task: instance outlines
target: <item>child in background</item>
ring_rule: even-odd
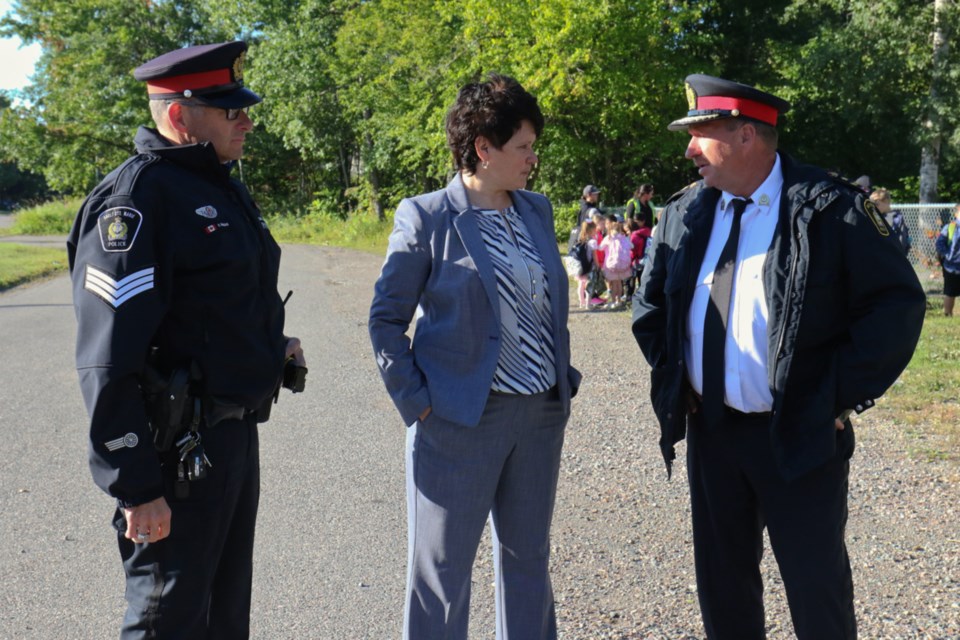
[[[606,219],[600,212],[593,212],[592,219],[595,225],[594,246],[595,250],[594,259],[594,266],[588,286],[588,293],[591,305],[600,305],[604,303],[602,296],[606,289],[602,268],[605,257],[604,251],[600,247],[606,227]]]
[[[639,285],[641,275],[643,268],[643,260],[647,244],[652,232],[652,228],[648,225],[644,224],[646,220],[641,221],[635,218],[627,221],[626,225],[632,247],[631,266],[631,276],[627,281],[627,285],[625,294],[627,299],[632,298],[635,290]]]
[[[595,263],[593,258],[597,248],[597,244],[594,236],[596,231],[596,223],[587,220],[582,223],[578,239],[575,245],[574,253],[580,264],[580,271],[577,276],[579,308],[590,310],[592,307],[587,288]]]
[[[952,220],[944,225],[935,241],[935,248],[942,268],[944,281],[943,293],[944,315],[950,318],[953,314],[956,296],[960,295],[960,230],[960,204],[954,210]]]
[[[615,220],[607,220],[607,235],[601,243],[600,248],[604,250],[605,254],[603,265],[603,273],[610,291],[610,298],[606,308],[613,309],[621,308],[626,302],[623,293],[623,281],[631,276],[631,260],[632,246],[629,239],[623,234],[621,224]]]

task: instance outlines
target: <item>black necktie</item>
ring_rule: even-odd
[[[706,425],[713,428],[723,421],[725,384],[724,355],[729,311],[742,214],[751,199],[734,199],[732,203],[733,209],[733,219],[730,232],[716,265],[704,322],[703,349],[703,369],[702,406]]]

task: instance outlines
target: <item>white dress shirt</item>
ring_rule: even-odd
[[[780,159],[778,154],[774,166],[765,180],[751,196],[752,201],[743,212],[734,274],[724,356],[725,404],[744,413],[766,412],[771,410],[772,400],[767,370],[768,314],[763,281],[763,266],[777,226],[783,179]],[[723,192],[716,209],[710,237],[698,277],[686,324],[685,354],[690,382],[696,393],[703,394],[703,341],[706,310],[709,303],[714,269],[731,230],[733,216],[731,202],[736,196]]]

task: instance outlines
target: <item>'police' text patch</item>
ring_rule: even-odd
[[[143,217],[139,211],[128,207],[117,207],[106,210],[98,216],[98,229],[103,249],[107,252],[125,252],[131,249],[141,226]]]

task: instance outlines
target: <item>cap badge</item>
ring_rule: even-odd
[[[696,92],[689,82],[685,82],[685,90],[688,103],[689,110],[696,110],[697,104],[697,96]]]
[[[213,206],[208,205],[195,209],[195,213],[202,217],[210,219],[216,218],[218,214],[217,210]]]
[[[187,89],[183,91],[183,96],[188,99],[192,97],[193,93],[191,89]]]
[[[236,82],[243,82],[243,69],[246,52],[244,51],[234,60],[233,67],[233,75]]]

